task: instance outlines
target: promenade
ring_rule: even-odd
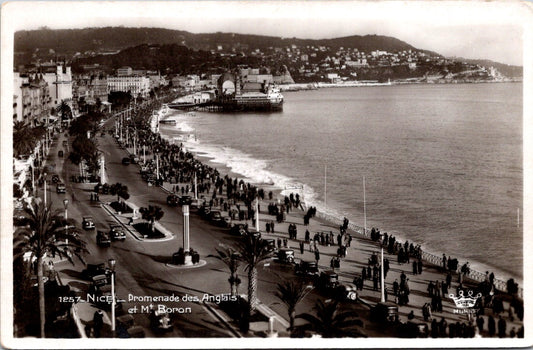
[[[191,244],[207,261],[207,266],[196,271],[173,273],[161,263],[167,260],[179,245],[182,223],[176,220],[181,211],[179,207],[164,217],[159,224],[171,233],[163,240],[145,241],[130,231],[132,238],[109,251],[95,250],[95,257],[101,257],[105,262],[109,256],[118,257],[118,263],[125,271],[119,275],[119,293],[127,291],[136,295],[150,295],[155,292],[174,293],[177,287],[181,292],[218,293],[227,290],[227,273],[220,263],[205,257],[215,251],[220,241],[227,245],[239,238],[229,237],[228,230],[216,228],[193,212],[191,216]],[[304,243],[304,252],[300,252],[300,242],[304,240],[305,231],[309,230],[311,238],[318,232],[332,233],[336,238],[339,231],[339,225],[318,217],[311,218],[308,225],[304,225],[304,210],[295,208],[286,213],[285,219],[280,224],[267,210],[270,203],[284,202],[278,192],[272,200],[260,200],[259,227],[263,238],[273,238],[275,242],[287,240],[287,247],[293,249],[297,260],[315,260],[315,253],[311,251],[309,243]],[[385,280],[389,301],[396,302],[392,293],[394,280],[400,281],[403,272],[409,280],[410,292],[408,304],[399,306],[399,322],[407,322],[410,314],[412,322],[426,323],[431,334],[431,320],[424,320],[421,306],[432,301],[428,293],[428,285],[430,281],[442,283],[447,276],[439,267],[425,260],[421,274],[413,274],[411,264],[399,264],[395,254],[388,254],[385,248],[384,258],[389,260],[390,268]],[[124,167],[119,160],[133,149],[119,149],[114,141],[107,135],[101,139],[108,159],[109,184],[119,181],[130,184],[131,198],[127,201],[143,207],[150,203],[163,203],[167,194],[188,185],[191,190],[193,183],[163,182],[164,193],[156,187],[148,187],[140,178],[137,166]],[[104,219],[99,213],[105,213],[98,203],[88,202],[92,184],[73,184],[68,181],[68,174],[76,170],[69,162],[68,169],[63,169],[64,161],[55,159],[55,149],[50,157],[67,184],[69,195],[78,204],[71,209],[74,217],[81,218],[82,214],[91,213],[98,221],[97,225],[103,225],[118,221],[129,227],[129,216],[108,211]],[[263,312],[270,313],[277,319],[273,327],[281,336],[286,335],[287,309],[272,295],[279,278],[272,278],[280,273],[285,279],[295,276],[292,266],[282,266],[274,260],[259,271],[260,281],[258,295],[264,306]],[[340,267],[335,269],[343,283],[352,283],[356,277],[360,277],[362,269],[367,267],[372,254],[380,252],[380,244],[359,233],[356,227],[350,224],[347,233],[353,238],[344,258],[340,259]],[[181,329],[175,336],[201,335],[206,326],[217,332],[217,336],[236,336],[236,330],[228,331],[226,321],[211,317],[219,323],[208,326],[210,322],[202,320],[206,312],[203,306],[197,304],[195,312],[184,324],[191,331]],[[363,290],[359,292],[361,316],[366,324],[365,330],[369,337],[386,337],[388,333],[378,325],[369,321],[367,310],[380,300],[380,290],[375,290],[371,280],[365,280]],[[517,332],[523,325],[510,306],[510,297],[503,295],[503,311],[495,313],[492,308],[486,307],[482,316],[484,327],[480,334],[484,337],[490,336],[488,329],[489,318],[493,317],[498,324],[499,315],[506,321],[506,337]],[[432,317],[439,322],[443,317],[448,325],[458,323],[468,325],[470,320],[476,326],[476,320],[458,312],[455,304],[448,294],[442,297],[442,312],[434,311]],[[87,290],[87,283],[80,280],[66,262],[58,262],[56,266],[63,283],[80,292]],[[85,302],[73,308],[76,323],[79,330],[91,323],[95,308]],[[335,239],[330,245],[317,245],[320,252],[319,270],[330,270],[330,260],[337,255],[338,246]],[[297,308],[297,313],[312,312],[313,300],[329,298],[314,291]],[[456,288],[459,284],[457,274],[453,274],[449,292],[456,294]],[[296,224],[296,239],[289,239],[289,224]],[[256,326],[253,334],[259,334],[267,328],[267,322]],[[235,220],[234,223],[245,223],[252,231],[254,226],[252,220]],[[247,275],[242,271],[238,275],[243,281],[240,289],[245,290]],[[275,222],[275,232],[266,232],[266,223]],[[213,190],[204,189],[198,195],[210,198]],[[465,278],[462,285],[467,288],[473,286],[473,281]],[[104,320],[104,334],[109,328],[110,320],[108,315]],[[146,257],[153,259],[160,264],[146,264]],[[226,199],[226,186],[223,185],[222,195],[216,197]],[[136,321],[147,327],[146,320],[136,317]],[[101,196],[100,202],[110,201],[113,197]],[[194,330],[190,324],[192,319],[199,323]],[[153,154],[146,159],[153,163]],[[208,180],[214,185],[215,177]],[[302,324],[303,320],[297,320],[297,325]],[[269,277],[260,280],[265,273]],[[94,244],[94,236],[89,239]],[[57,145],[62,141],[60,136]],[[143,266],[142,270],[135,267]],[[81,205],[83,209],[75,208]]]

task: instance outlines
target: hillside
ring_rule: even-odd
[[[395,38],[375,35],[353,36],[331,39],[324,39],[316,40],[228,33],[222,33],[196,34],[182,31],[159,28],[135,28],[108,27],[104,28],[94,28],[55,30],[45,29],[15,32],[14,44],[15,52],[28,52],[36,49],[47,50],[51,49],[60,54],[72,54],[76,52],[118,50],[145,44],[181,44],[193,49],[209,50],[215,49],[219,46],[226,47],[232,46],[245,50],[253,48],[264,49],[271,47],[281,47],[289,45],[304,45],[329,46],[335,50],[340,47],[349,48],[356,48],[361,51],[384,50],[389,51],[418,50],[410,45]]]

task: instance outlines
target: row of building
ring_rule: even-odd
[[[147,97],[152,89],[168,84],[167,80],[156,72],[134,71],[128,66],[117,70],[116,75],[110,76],[101,73],[73,74],[70,67],[64,64],[58,64],[53,66],[45,65],[23,72],[14,72],[13,121],[22,121],[31,126],[42,125],[46,119],[54,119],[61,104],[66,103],[71,109],[74,116],[78,114],[83,105],[108,105],[108,93],[116,91],[130,92],[133,98]]]

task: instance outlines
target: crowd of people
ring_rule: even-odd
[[[196,190],[202,196],[208,199],[211,205],[218,204],[229,210],[234,206],[238,208],[238,219],[243,220],[253,219],[255,212],[252,206],[255,199],[265,200],[265,192],[241,179],[222,176],[216,169],[206,165],[199,161],[181,145],[172,144],[163,139],[157,134],[147,131],[143,142],[153,151],[154,157],[148,163],[148,167],[154,168],[158,162],[160,180],[172,183],[191,184],[176,188],[183,193]],[[442,312],[442,301],[449,293],[452,281],[452,272],[456,272],[458,267],[457,260],[443,255],[442,267],[447,273],[445,281],[429,281],[427,288],[428,300],[422,308],[421,313],[425,321],[431,321],[430,336],[435,337],[447,336],[452,337],[472,337],[483,330],[483,324],[478,314],[475,327],[472,322],[447,324],[444,318],[439,321],[432,317],[434,312]],[[352,242],[352,237],[348,232],[349,220],[344,218],[343,223],[339,228],[339,232],[327,231],[311,233],[307,228],[303,239],[299,238],[296,224],[290,223],[286,238],[277,238],[277,248],[288,247],[288,239],[298,241],[301,253],[304,254],[304,243],[309,245],[309,251],[313,252],[317,263],[320,259],[320,247],[338,246],[336,256],[331,257],[330,264],[331,269],[340,268],[342,258],[346,258],[348,250]],[[398,264],[411,264],[413,276],[422,274],[424,265],[421,246],[408,241],[401,243],[393,236],[386,232],[382,234],[378,228],[371,228],[370,239],[385,248],[389,254],[396,255]],[[268,214],[276,218],[277,223],[284,222],[287,214],[294,210],[304,210],[303,223],[306,228],[316,213],[316,207],[309,207],[305,210],[299,194],[292,193],[276,203],[272,192],[268,192]],[[367,266],[362,268],[360,274],[356,274],[353,281],[358,290],[363,290],[365,281],[371,281],[371,289],[377,291],[381,286],[381,268],[377,253],[372,253]],[[397,305],[409,305],[410,283],[406,274],[403,270],[400,275],[400,282],[396,279],[392,284],[392,295]],[[467,262],[462,266],[458,276],[457,294],[463,286],[463,278],[470,274],[470,268]],[[488,323],[488,332],[492,337],[496,332],[496,320],[490,315]],[[499,315],[497,324],[499,336],[505,336],[505,320]],[[275,221],[267,221],[265,224],[267,233],[274,233]],[[498,300],[484,300],[484,305],[493,307],[498,311]],[[384,258],[383,267],[385,279],[390,268],[390,261]],[[510,336],[523,336],[523,328],[510,331]],[[487,273],[486,282],[494,284],[494,274]],[[514,306],[516,313],[520,315],[520,302]],[[389,291],[385,288],[387,298]],[[244,203],[243,211],[240,203]],[[226,200],[221,198],[224,193]]]

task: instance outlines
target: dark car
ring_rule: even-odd
[[[101,247],[108,247],[111,245],[111,241],[108,234],[102,231],[98,231],[97,234],[97,245]]]
[[[224,222],[222,215],[220,210],[211,210],[209,214],[209,220],[213,223],[219,225],[223,224]]]
[[[150,320],[151,328],[156,332],[164,332],[171,331],[173,327],[169,314],[166,311],[166,307],[163,305],[158,305],[151,310],[150,316]]]
[[[245,229],[245,225],[241,224],[234,224],[230,229],[230,234],[239,236],[243,236],[247,235],[247,231]]]
[[[192,197],[189,195],[182,195],[179,199],[179,204],[182,205],[190,205],[192,202]]]
[[[303,261],[304,260],[301,261],[295,265],[295,273],[298,275],[305,277],[309,277],[316,278],[319,276],[319,272],[317,263],[314,261]]]
[[[122,160],[122,164],[124,165],[128,165],[132,162],[131,161],[129,157],[124,157]]]
[[[287,263],[291,264],[294,263],[294,258],[295,256],[294,251],[293,249],[285,248],[281,248],[277,253],[277,257],[279,262],[282,263]]]
[[[94,300],[94,304],[104,309],[109,310],[112,308],[113,298],[111,291],[111,287],[112,287],[109,283],[110,281],[107,275],[97,275],[92,278],[92,284],[89,289],[89,293],[91,298],[90,301]],[[120,302],[115,289],[115,310],[122,310],[122,300]]]
[[[122,240],[123,242],[126,238],[126,236],[123,227],[118,225],[114,225],[112,226],[111,226],[109,235],[113,241],[118,240]]]
[[[90,216],[84,216],[82,220],[82,225],[83,229],[88,230],[96,229],[95,228],[95,226],[93,218]]]
[[[105,275],[110,271],[106,268],[104,263],[98,263],[96,264],[87,264],[87,267],[81,272],[81,276],[85,279],[88,280],[92,280],[93,277],[99,275]]]
[[[322,271],[320,275],[315,284],[318,290],[323,294],[328,297],[336,299],[341,301],[345,300],[349,300],[353,301],[357,300],[357,292],[356,288],[353,284],[345,283],[340,283],[338,274],[333,271]]]
[[[58,183],[56,186],[56,191],[58,194],[61,193],[66,193],[66,188],[65,184],[61,183]]]
[[[173,194],[172,194],[167,197],[167,204],[171,206],[177,206],[179,201],[179,197]]]
[[[398,306],[391,302],[380,302],[375,305],[371,310],[371,314],[370,315],[372,320],[381,323],[390,323],[395,322],[398,315]]]

